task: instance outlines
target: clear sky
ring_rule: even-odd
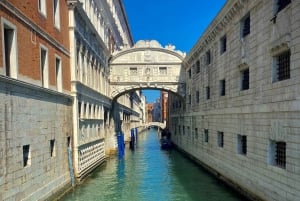
[[[175,45],[176,49],[188,53],[218,13],[227,0],[157,0],[123,0],[129,24],[134,42],[141,40],[156,40],[163,46],[170,44]],[[146,96],[148,102],[154,102],[159,95],[159,91],[143,91]]]

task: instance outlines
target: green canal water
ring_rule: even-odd
[[[139,135],[138,142],[135,150],[133,151],[126,149],[125,156],[121,161],[117,158],[109,159],[105,164],[97,169],[79,186],[64,196],[61,200],[68,201],[244,201],[246,200],[220,182],[200,167],[196,165],[180,153],[175,150],[168,151],[164,151],[160,149],[159,139],[156,130],[151,129]]]

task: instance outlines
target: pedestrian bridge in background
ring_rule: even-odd
[[[147,122],[149,123],[145,123],[144,126],[147,127],[161,127],[159,128],[164,129],[166,127],[166,123],[158,122]]]
[[[180,51],[176,51],[174,46],[170,45],[163,48],[158,42],[154,40],[148,41],[140,40],[132,47],[115,53],[110,60],[110,73],[111,95],[111,99],[116,99],[123,94],[140,89],[154,89],[172,92],[179,95],[180,97],[184,98],[185,92],[185,78],[184,80],[185,73],[182,64],[185,54]]]

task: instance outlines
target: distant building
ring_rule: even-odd
[[[161,121],[162,123],[166,123],[168,115],[168,92],[164,91],[161,91],[160,94],[161,111]]]
[[[146,103],[146,105],[147,111],[146,109],[147,113],[146,122],[152,122],[153,120],[153,103]]]
[[[155,102],[153,104],[153,121],[156,122],[161,122],[162,120],[161,102],[160,98],[157,98]]]

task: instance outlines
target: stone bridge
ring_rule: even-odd
[[[153,41],[138,41],[134,47],[120,51],[115,53],[110,60],[110,70],[111,98],[115,99],[124,94],[134,90],[143,89],[157,89],[175,93],[184,98],[185,93],[184,70],[182,67],[182,62],[186,54],[179,51],[175,51],[175,46],[169,45],[164,48],[156,41],[152,40]]]
[[[157,127],[161,127],[159,128],[164,129],[166,127],[166,123],[158,122],[147,122],[149,123],[145,123],[144,126],[149,127],[153,126]]]

